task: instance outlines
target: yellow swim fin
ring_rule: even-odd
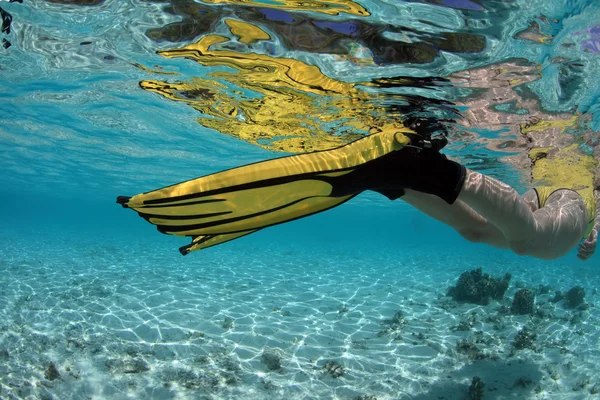
[[[180,249],[182,254],[220,244],[254,232],[262,228],[289,221],[317,213],[339,205],[356,196],[359,192],[346,189],[357,179],[357,174],[352,174],[365,164],[383,157],[401,149],[410,143],[409,135],[414,133],[407,129],[378,132],[338,148],[330,150],[284,157],[251,164],[216,173],[131,197],[119,196],[116,202],[127,208],[131,208],[148,221],[156,226],[160,232],[181,236],[191,236],[193,240],[191,244]]]

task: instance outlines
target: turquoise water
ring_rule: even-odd
[[[288,10],[296,21],[285,29],[275,23],[289,17],[259,8],[279,5],[279,1],[250,5],[196,3],[189,1],[98,1],[95,6],[24,0],[0,5],[12,18],[11,29],[1,36],[11,44],[0,53],[0,398],[113,399],[443,399],[469,399],[469,386],[476,375],[485,383],[484,399],[580,399],[596,397],[600,390],[597,293],[599,259],[580,262],[574,252],[556,261],[541,261],[466,242],[457,233],[400,202],[367,193],[338,208],[183,257],[176,250],[189,240],[159,234],[148,223],[114,203],[116,195],[131,195],[220,170],[282,155],[199,124],[200,110],[139,88],[141,80],[187,81],[233,68],[159,56],[155,51],[179,48],[209,34],[232,35],[224,20],[230,17],[262,27],[272,38],[252,45],[251,52],[302,61],[343,82],[364,82],[403,76],[405,84],[363,86],[365,92],[379,94],[373,105],[399,105],[400,111],[438,117],[452,115],[447,152],[470,167],[511,183],[521,191],[531,186],[520,128],[531,116],[549,121],[575,120],[559,135],[593,156],[600,129],[600,6],[594,1],[360,1],[370,16]],[[485,305],[454,302],[447,294],[462,272],[480,268],[493,276],[513,275],[504,299]],[[530,287],[540,311],[533,316],[506,313],[517,290]],[[584,287],[588,309],[570,309],[564,301],[553,303],[554,291],[566,291],[575,286]],[[319,37],[334,38],[336,31],[293,31],[308,26],[322,26],[330,21],[337,32],[350,32],[339,45]],[[515,349],[515,338],[524,326],[536,332],[535,347]],[[253,88],[229,83],[234,99],[252,96]],[[246,44],[234,40],[227,49],[248,55]],[[166,31],[160,29],[183,21],[192,24]],[[408,107],[402,96],[420,96]],[[176,78],[147,70],[180,73]],[[394,41],[408,46],[392,51]],[[464,351],[464,339],[475,347]]]

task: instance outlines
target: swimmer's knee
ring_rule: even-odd
[[[464,230],[459,230],[458,233],[465,239],[470,242],[474,243],[478,243],[482,242],[484,234],[479,230],[473,229],[462,229]]]
[[[530,244],[525,241],[521,240],[517,241],[509,241],[508,245],[511,250],[512,251],[516,254],[522,256],[524,256],[529,255],[531,246],[530,245]]]

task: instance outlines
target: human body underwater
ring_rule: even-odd
[[[375,191],[392,200],[400,199],[451,227],[468,240],[543,259],[556,259],[578,246],[578,257],[585,261],[595,252],[600,221],[597,192],[592,171],[598,166],[593,156],[581,156],[575,148],[552,150],[528,136],[528,128],[518,134],[534,146],[529,153],[535,187],[522,196],[510,185],[457,163],[441,153],[445,140],[437,120],[415,116],[435,114],[430,109],[449,110],[447,102],[401,93],[388,98],[377,91],[386,88],[400,89],[413,86],[442,87],[445,81],[462,80],[467,72],[446,78],[422,79],[403,77],[348,82],[329,77],[316,66],[298,59],[271,55],[268,41],[276,31],[288,48],[327,54],[348,54],[348,40],[356,40],[368,56],[350,60],[358,64],[428,63],[434,59],[442,43],[458,54],[479,54],[487,47],[484,37],[472,34],[416,41],[419,45],[385,39],[384,25],[366,24],[354,17],[334,24],[291,11],[245,8],[235,11],[246,18],[224,18],[226,34],[215,34],[211,26],[222,17],[195,4],[193,8],[171,8],[183,20],[148,32],[150,39],[187,42],[203,34],[196,42],[173,49],[156,51],[165,58],[185,58],[208,68],[228,67],[188,81],[141,80],[140,88],[171,100],[187,104],[203,116],[197,121],[205,127],[267,149],[300,154],[256,163],[201,177],[131,197],[119,195],[117,203],[134,210],[164,233],[193,238],[191,243],[179,249],[183,254],[228,242],[270,226],[298,219],[336,207],[365,191]],[[511,88],[539,78],[534,67],[522,62],[489,67],[489,71],[470,71],[478,77],[488,77],[494,71],[505,71],[508,80],[499,86]],[[258,94],[258,98],[231,95],[229,86]],[[484,99],[487,106],[494,101],[497,87],[492,84],[491,99]],[[557,116],[548,116],[547,124],[555,124]],[[350,14],[360,16],[363,11],[359,6]],[[476,104],[463,104],[463,109],[472,110]],[[494,12],[495,17],[502,18],[503,12]],[[206,24],[194,24],[201,17]],[[340,123],[333,131],[327,127]]]
[[[439,152],[448,141],[443,135],[432,135],[426,120],[413,118],[400,125],[379,129],[370,135],[334,149],[284,157],[238,167],[133,196],[118,196],[117,203],[132,209],[163,233],[192,238],[192,243],[179,249],[182,254],[227,242],[267,227],[315,214],[338,206],[367,190],[378,192],[391,200],[401,199],[434,218],[450,226],[468,240],[510,250],[517,254],[546,259],[562,257],[579,244],[578,257],[584,261],[594,253],[600,228],[600,212],[598,191],[594,189],[592,174],[583,182],[566,180],[555,186],[539,186],[520,196],[513,187],[492,177],[467,168]]]

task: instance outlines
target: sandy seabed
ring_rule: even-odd
[[[596,309],[598,276],[592,268],[566,273],[562,262],[543,263],[528,259],[491,257],[485,252],[458,256],[443,252],[433,257],[430,249],[414,249],[409,253],[368,249],[325,249],[285,248],[259,252],[243,244],[177,258],[172,247],[150,242],[145,249],[125,242],[89,242],[57,239],[32,246],[30,239],[4,235],[0,251],[0,399],[309,399],[584,399],[600,393],[599,344],[600,326]],[[480,267],[493,276],[513,275],[504,299],[484,305],[458,303],[446,295],[462,272]],[[521,288],[529,288],[535,293],[536,311],[533,315],[513,315],[510,311],[513,295]],[[551,302],[556,290],[565,291],[578,284],[586,290],[586,307],[570,310],[563,301]],[[531,340],[523,345],[516,336],[526,327]],[[476,375],[484,385],[481,391],[469,390]]]

